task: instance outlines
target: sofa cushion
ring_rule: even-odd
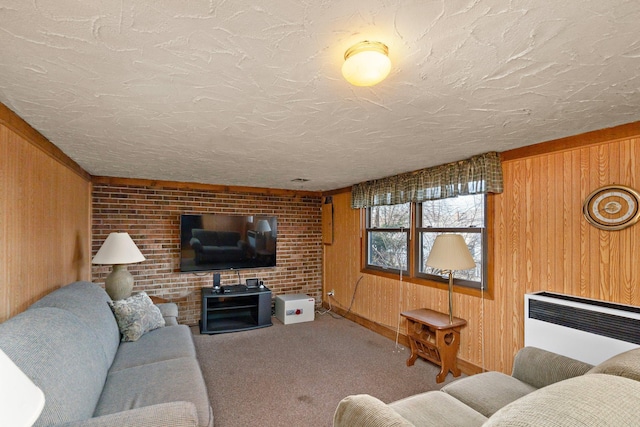
[[[629,378],[640,382],[640,349],[633,349],[614,356],[591,369],[588,373],[599,373],[619,376]]]
[[[82,320],[95,335],[105,353],[108,363],[111,364],[118,349],[120,334],[115,318],[107,303],[112,301],[102,287],[90,282],[74,282],[50,293],[32,305],[31,308],[54,307],[66,310],[72,313]]]
[[[122,412],[95,417],[90,419],[66,424],[57,427],[156,427],[160,426],[181,427],[203,427],[198,422],[198,418],[195,406],[190,402],[180,401],[154,405]],[[213,427],[212,424],[207,427]]]
[[[640,425],[640,383],[626,378],[601,374],[592,374],[577,377],[556,383],[533,392],[496,412],[483,427],[510,426],[529,427],[564,426],[605,427],[636,426]]]
[[[122,342],[132,341],[136,341],[145,333],[158,328],[165,326],[165,322],[160,311],[145,292],[141,292],[123,300],[114,301],[110,301],[109,304],[115,315],[122,338]]]
[[[375,397],[365,394],[347,396],[340,401],[334,415],[334,427],[341,427],[365,426],[369,427],[416,427],[412,423],[406,420],[386,404]]]
[[[113,372],[124,369],[151,363],[183,357],[191,357],[196,358],[195,348],[189,327],[185,325],[178,325],[176,326],[169,326],[153,330],[145,334],[135,342],[125,342],[121,343],[120,348],[116,356],[110,371]]]
[[[536,390],[536,388],[513,377],[497,372],[486,372],[454,381],[441,389],[444,392],[454,397],[487,417],[491,416],[499,409],[515,400]]]
[[[531,385],[537,389],[547,386],[556,382],[583,375],[593,367],[590,364],[580,361],[558,354],[534,347],[524,347],[516,355],[514,359],[513,377]]]
[[[44,307],[30,309],[0,324],[0,347],[14,362],[45,394],[45,406],[35,426],[45,426],[91,418],[101,393],[107,374],[108,364],[102,347],[94,334],[80,318],[68,311],[53,307]]]
[[[158,307],[162,315],[165,320],[165,325],[168,326],[178,325],[177,319],[178,315],[178,308],[177,304],[173,303],[156,303],[155,305]]]
[[[430,391],[428,392],[419,394],[391,403],[389,406],[394,409],[397,413],[417,427],[473,427],[482,425],[488,419],[478,412],[449,395],[440,391]]]
[[[93,416],[100,416],[152,405],[177,401],[187,401],[195,404],[200,426],[210,426],[210,405],[203,377],[196,359],[187,357],[147,364],[110,372],[95,412]]]

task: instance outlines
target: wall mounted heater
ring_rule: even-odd
[[[640,346],[640,307],[547,292],[525,294],[525,317],[524,332],[525,346],[534,346],[595,365],[617,354]]]

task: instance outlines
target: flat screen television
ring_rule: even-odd
[[[277,218],[273,216],[252,215],[248,216],[217,214],[182,214],[180,224],[180,272],[192,272],[218,270],[231,270],[276,267]]]

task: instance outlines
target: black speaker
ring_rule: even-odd
[[[220,287],[221,277],[219,273],[214,273],[213,278],[213,283],[214,289],[219,289]]]

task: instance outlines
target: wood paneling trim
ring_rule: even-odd
[[[519,148],[502,152],[501,157],[503,161],[509,161],[519,159],[561,151],[587,147],[600,144],[607,142],[612,142],[631,138],[640,135],[640,121],[609,128],[603,129],[558,139],[540,143]]]
[[[387,326],[368,319],[339,307],[333,305],[330,307],[328,303],[324,302],[322,306],[326,309],[331,309],[332,312],[363,326],[391,340],[396,341],[396,331]],[[409,347],[409,341],[405,333],[400,332],[398,335],[398,343],[405,346]]]
[[[347,311],[341,308],[333,306],[331,307],[331,311],[341,316],[381,335],[394,342],[397,340],[398,345],[406,347],[407,352],[406,354],[408,359],[411,353],[409,340],[404,330],[399,333],[386,326]],[[458,358],[457,361],[458,366],[463,373],[469,375],[477,374],[483,372],[482,368],[467,361]],[[330,308],[329,304],[325,302],[322,306],[327,310]]]
[[[195,183],[171,181],[125,178],[98,176],[94,176],[91,181],[96,184],[115,186],[121,185],[154,188],[207,191],[222,193],[242,193],[281,196],[304,197],[321,197],[323,192],[297,190],[293,190],[253,187],[219,185],[200,183]]]
[[[10,288],[10,278],[9,271],[5,264],[8,263],[10,243],[8,237],[9,227],[14,224],[9,224],[8,211],[10,207],[9,200],[10,191],[9,187],[12,183],[9,172],[9,144],[5,141],[9,136],[9,129],[0,125],[0,322],[9,317],[11,310],[10,298],[13,287]]]
[[[332,190],[325,191],[321,194],[326,197],[344,193],[349,193],[350,195],[352,188],[352,186],[348,186],[350,187],[346,187]]]
[[[87,181],[91,181],[91,175],[54,145],[46,138],[6,106],[0,102],[0,123],[15,133],[21,136],[22,138],[71,170]]]

